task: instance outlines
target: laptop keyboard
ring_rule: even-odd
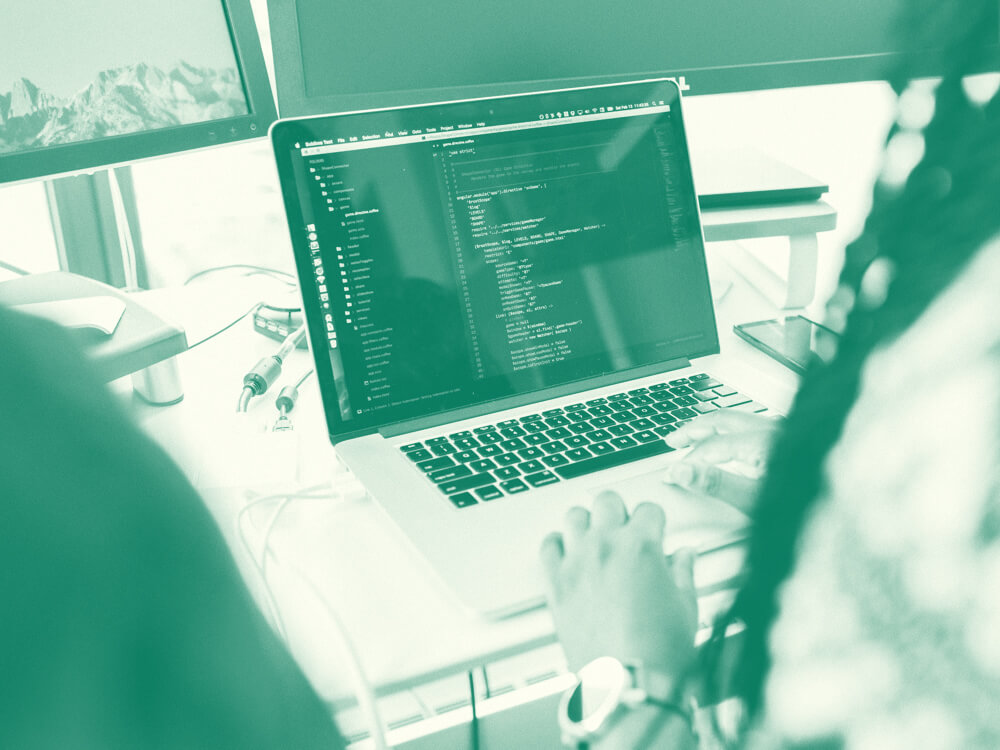
[[[663,437],[698,415],[726,407],[759,412],[767,409],[708,375],[702,373],[578,403],[402,446],[401,450],[457,508],[464,508],[644,459],[672,451]]]

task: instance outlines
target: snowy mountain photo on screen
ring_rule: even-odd
[[[0,152],[21,151],[240,116],[249,112],[221,0],[176,0],[167,4],[145,0],[98,0],[80,4],[54,0],[12,0],[13,16],[5,11],[3,20],[16,22],[0,24]]]

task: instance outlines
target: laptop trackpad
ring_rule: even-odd
[[[590,493],[593,498],[606,489],[616,492],[622,497],[630,513],[642,502],[654,502],[662,507],[666,516],[666,536],[664,549],[668,554],[682,547],[691,547],[699,551],[705,551],[738,537],[746,536],[750,520],[747,516],[724,502],[699,494],[695,494],[663,482],[661,470],[620,480],[593,487]]]

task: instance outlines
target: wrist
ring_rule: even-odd
[[[619,740],[626,736],[635,741],[644,725],[651,724],[647,731],[654,735],[660,734],[660,725],[679,724],[689,735],[692,730],[692,709],[685,675],[673,675],[644,665],[640,662],[623,662],[613,657],[601,657],[590,662],[577,673],[577,682],[563,696],[559,709],[559,724],[564,744],[574,747],[584,744],[603,745],[602,740],[613,736]]]

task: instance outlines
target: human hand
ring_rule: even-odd
[[[725,409],[698,417],[666,437],[666,442],[675,449],[691,447],[690,452],[681,460],[672,464],[664,475],[665,482],[714,497],[727,503],[746,513],[751,511],[756,500],[759,480],[721,469],[718,465],[733,462],[761,471],[765,466],[772,442],[781,423],[779,419]]]
[[[592,513],[580,507],[571,508],[565,516],[563,532],[551,534],[542,544],[541,557],[546,576],[548,602],[571,670],[576,671],[598,656],[613,656],[622,661],[641,660],[643,664],[675,678],[679,688],[695,660],[694,637],[698,617],[693,580],[694,553],[689,550],[680,550],[668,561],[662,549],[666,520],[659,506],[648,503],[640,504],[629,518],[621,498],[613,492],[602,492],[595,500]]]

